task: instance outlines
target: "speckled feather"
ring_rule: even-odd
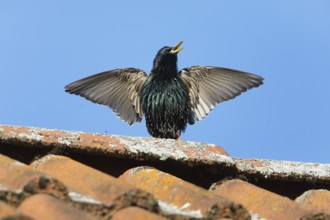
[[[158,74],[152,73],[150,77],[148,78],[142,91],[142,108],[145,115],[148,132],[154,137],[173,138],[177,138],[181,132],[185,130],[187,124],[191,114],[190,110],[189,93],[188,89],[181,79],[177,74],[174,76],[166,78],[160,77],[159,72]]]
[[[225,68],[208,66],[192,66],[178,71],[177,66],[177,53],[181,50],[180,46],[182,42],[173,47],[164,47],[159,50],[153,62],[153,67],[149,76],[142,70],[134,68],[130,68],[118,69],[104,72],[87,77],[67,85],[65,89],[67,92],[81,96],[93,102],[109,106],[119,117],[130,125],[136,122],[140,122],[144,114],[148,131],[154,137],[175,139],[179,137],[181,132],[185,131],[187,124],[192,124],[202,119],[218,104],[227,100],[232,99],[251,88],[257,87],[263,83],[263,78],[254,74],[239,71]]]

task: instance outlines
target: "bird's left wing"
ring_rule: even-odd
[[[65,91],[74,94],[81,96],[95,103],[106,105],[112,108],[112,109],[119,117],[130,125],[136,122],[140,122],[143,116],[143,113],[140,101],[140,94],[143,86],[147,78],[147,74],[143,70],[132,68],[125,68],[123,69],[117,69],[96,74],[82,79],[65,86]]]
[[[218,104],[227,100],[232,99],[251,88],[256,87],[262,84],[263,78],[254,74],[239,71],[225,68],[208,66],[191,66],[180,71],[183,80],[189,89],[189,93],[192,110],[192,117],[189,122],[191,124],[202,119]]]

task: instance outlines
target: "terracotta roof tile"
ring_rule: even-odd
[[[112,218],[112,220],[126,220],[130,219],[139,220],[147,220],[145,219],[152,220],[164,220],[168,218],[163,217],[147,211],[143,209],[136,207],[129,207],[121,210],[114,214],[114,215]]]
[[[40,168],[40,172],[19,162],[0,155],[3,171],[7,171],[9,173],[1,172],[1,177],[8,177],[0,179],[1,186],[0,193],[0,199],[12,204],[20,207],[19,210],[23,213],[27,214],[34,206],[25,204],[31,204],[30,199],[34,202],[38,203],[39,199],[54,203],[54,208],[66,212],[66,206],[72,207],[74,206],[81,210],[92,213],[95,217],[111,218],[114,213],[122,208],[133,205],[159,212],[159,207],[157,202],[152,195],[127,184],[118,179],[107,175],[63,156],[48,156],[38,160],[33,163],[34,167]],[[50,199],[45,197],[39,197],[40,193],[46,193],[56,197],[61,200]],[[43,219],[45,213],[32,214],[32,218]],[[66,186],[54,179],[54,177],[63,181]],[[32,177],[24,181],[24,177],[29,175]],[[5,185],[17,186],[9,188]],[[66,219],[71,219],[70,214]],[[25,216],[16,214],[13,216]],[[11,172],[16,175],[10,176]],[[20,180],[18,175],[23,176]],[[75,172],[78,175],[74,176]],[[45,175],[47,172],[49,176]],[[56,208],[60,206],[63,208]]]
[[[299,204],[285,197],[280,196],[276,194],[241,180],[236,179],[227,181],[219,185],[216,185],[213,189],[215,193],[224,197],[230,200],[241,204],[248,209],[251,214],[256,214],[261,217],[268,219],[279,219],[277,220],[286,219],[297,219],[306,215],[310,213],[299,205]]]
[[[120,136],[113,136],[97,134],[92,134],[73,131],[64,131],[26,127],[12,126],[0,126],[1,141],[9,144],[31,146],[53,149],[54,147],[63,148],[67,150],[92,154],[99,154],[120,157],[126,157],[145,160],[146,159],[167,160],[171,159],[176,160],[181,160],[193,164],[205,161],[216,159],[222,155],[227,156],[229,155],[220,147],[212,144],[189,142],[151,138],[139,138]]]
[[[18,208],[18,210],[36,220],[79,220],[84,219],[88,220],[99,219],[95,217],[74,207],[64,203],[53,197],[49,195],[43,194],[38,194],[30,197],[26,199],[22,202]]]
[[[70,191],[74,191],[83,195],[88,195],[101,202],[109,206],[113,205],[115,199],[123,195],[129,191],[134,189],[134,187],[124,182],[106,174],[80,163],[69,158],[63,156],[53,155],[49,155],[35,161],[31,165],[32,167],[41,172],[45,173],[58,179],[64,183],[68,188],[69,186]]]
[[[19,162],[2,155],[0,155],[0,175],[1,189],[13,192],[18,192],[16,193],[22,192],[24,187],[31,181],[36,178],[38,178],[43,174],[39,172],[34,170]]]
[[[12,207],[3,202],[0,201],[0,219],[1,219],[7,216],[15,214],[16,210]]]
[[[320,212],[324,212],[330,215],[330,191],[328,190],[310,190],[308,191],[307,191],[295,200],[296,201],[301,204],[304,208],[312,210],[316,210]]]
[[[319,189],[330,188],[330,164],[309,163],[285,161],[246,159],[239,159],[235,158],[234,160],[237,168],[237,176],[242,176],[254,184],[261,187],[281,195],[294,199],[305,191],[311,189]],[[315,184],[317,182],[317,187]]]
[[[330,219],[329,210],[330,164],[307,163],[283,161],[231,158],[222,148],[211,144],[150,138],[141,138],[125,137],[15,126],[0,126],[0,213],[13,219],[29,219],[27,213],[34,219],[45,218],[42,214],[48,214],[47,219],[56,218],[60,215],[66,216],[70,219],[78,218],[81,214],[98,219],[126,219],[132,217],[144,219],[202,219],[208,217],[212,219],[249,219],[251,213],[252,219]],[[38,204],[48,204],[46,208],[41,208],[48,211],[36,211],[32,208]],[[211,185],[219,182],[211,188],[215,191],[208,191]]]
[[[239,218],[242,219],[248,219],[249,215],[244,208],[229,201],[220,196],[218,196],[192,184],[184,181],[171,175],[149,167],[139,167],[127,171],[119,178],[121,179],[150,192],[154,194],[157,199],[165,202],[189,212],[194,212],[199,215],[205,217],[209,216]]]
[[[13,207],[5,203],[0,201],[0,219],[21,220],[30,220],[32,219],[24,215],[20,212],[18,211]]]
[[[13,205],[17,205],[21,203],[24,199],[32,194],[46,192],[50,194],[54,195],[60,198],[65,198],[67,192],[66,187],[56,180],[25,165],[17,161],[11,159],[0,154],[0,198],[1,200]]]
[[[268,178],[276,180],[284,180],[291,179],[291,181],[300,182],[304,181],[313,182],[315,179],[319,182],[330,182],[330,164],[308,163],[285,161],[247,159],[234,159],[238,171],[247,175],[259,176],[263,176],[264,178]]]
[[[38,170],[58,179],[64,183],[69,189],[69,197],[73,200],[79,202],[84,202],[96,204],[101,204],[105,206],[116,210],[135,204],[150,210],[157,209],[157,202],[152,195],[138,189],[133,186],[128,184],[121,180],[115,178],[92,168],[64,156],[59,156],[49,155],[33,162],[31,166]]]

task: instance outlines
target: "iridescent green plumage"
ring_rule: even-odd
[[[161,70],[153,69],[144,86],[141,95],[141,102],[143,111],[145,115],[148,132],[154,137],[171,138],[178,138],[183,130],[184,131],[191,115],[189,96],[189,92],[187,87],[175,69],[170,69],[162,68]]]

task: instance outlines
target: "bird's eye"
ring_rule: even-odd
[[[170,53],[171,52],[171,48],[167,48],[166,51],[166,53]]]

